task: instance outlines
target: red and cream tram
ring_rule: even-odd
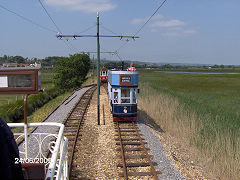
[[[102,83],[106,83],[108,80],[108,72],[106,71],[109,71],[105,68],[104,68],[100,70],[100,80]]]

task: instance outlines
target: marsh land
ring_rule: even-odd
[[[206,162],[208,169],[218,177],[232,179],[240,176],[239,160],[240,140],[240,99],[239,95],[240,89],[240,74],[220,74],[192,73],[167,73],[152,71],[140,71],[140,75],[139,79],[141,92],[139,101],[140,105],[156,122],[164,131],[186,142],[190,146],[195,148],[201,152],[199,159]]]

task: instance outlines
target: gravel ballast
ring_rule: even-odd
[[[76,91],[65,101],[52,113],[44,120],[44,122],[48,122],[63,123],[64,121],[67,117],[71,110],[79,100],[81,97],[90,87],[85,87]],[[39,157],[39,145],[38,147],[39,142],[36,139],[31,133],[28,138],[28,158],[34,158]],[[50,126],[46,126],[42,127],[38,127],[34,132],[35,133],[49,133],[56,134],[59,128]],[[49,141],[53,137],[48,137],[50,138],[45,139],[43,144],[42,147],[43,154],[46,155],[48,147]],[[24,143],[21,143],[19,147],[19,152],[24,152]],[[25,158],[25,154],[24,153],[20,153],[20,158]],[[46,136],[42,135],[41,138],[45,137]]]
[[[81,140],[78,145],[80,146],[78,150],[80,153],[74,162],[79,170],[80,174],[76,174],[77,178],[104,179],[119,179],[118,174],[119,170],[116,166],[119,161],[117,157],[116,147],[114,137],[114,125],[112,116],[110,112],[106,90],[101,88],[100,104],[101,120],[101,126],[97,126],[97,116],[96,93],[95,91],[94,95],[89,107],[81,133]],[[147,143],[146,146],[150,148],[149,154],[154,156],[153,157],[152,161],[156,162],[159,166],[155,166],[156,170],[162,172],[159,175],[159,179],[170,180],[182,180],[187,179],[179,173],[177,168],[172,161],[166,154],[166,152],[159,138],[153,133],[153,129],[147,125],[144,119],[138,116],[139,120],[137,124],[139,128],[140,132]],[[74,93],[51,114],[44,122],[55,122],[62,123],[67,117],[71,110],[81,97],[83,93],[87,91],[90,87],[86,87],[79,90]],[[35,158],[38,154],[39,150],[36,139],[30,134],[29,141],[29,158]],[[58,128],[46,127],[39,127],[33,133],[51,133],[56,134]],[[105,117],[106,125],[103,125],[102,104],[104,104]],[[19,148],[23,152],[23,142]],[[47,150],[49,148],[45,144],[43,150]],[[23,159],[25,154],[20,154]],[[46,142],[49,142],[49,138]]]
[[[109,107],[107,94],[105,89],[101,86],[100,101],[100,117],[101,125],[98,125],[97,116],[97,91],[95,91],[86,115],[84,118],[84,122],[83,126],[80,131],[81,135],[80,139],[77,143],[77,153],[74,157],[73,163],[77,165],[74,170],[75,174],[73,179],[117,179],[117,160],[115,148],[116,148],[114,137],[114,125],[112,116]],[[103,119],[103,105],[104,107],[104,112],[105,126]]]
[[[141,134],[143,135],[142,138],[144,138],[147,143],[146,146],[150,148],[149,154],[153,155],[153,157],[152,161],[156,162],[159,165],[155,166],[156,170],[160,171],[162,173],[158,175],[159,179],[170,180],[185,180],[186,178],[184,177],[178,172],[177,167],[174,166],[173,163],[166,154],[166,152],[160,141],[158,137],[156,137],[152,131],[152,129],[147,125],[146,124],[144,119],[139,115],[138,116],[138,126]]]

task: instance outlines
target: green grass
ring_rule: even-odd
[[[178,68],[160,68],[156,70],[163,71],[179,71],[194,72],[225,72],[240,73],[240,67],[224,68],[211,68],[211,69],[200,67],[182,67]]]
[[[0,107],[7,104],[13,103],[17,100],[23,99],[22,100],[24,99],[24,95],[0,95]]]
[[[239,176],[239,164],[236,164],[239,158],[240,142],[239,144],[240,130],[240,75],[194,74],[171,74],[147,71],[141,71],[139,79],[142,86],[146,85],[160,94],[164,94],[170,97],[176,98],[179,103],[179,111],[174,111],[174,117],[180,121],[172,121],[172,123],[180,123],[181,119],[180,115],[184,112],[189,120],[192,113],[198,117],[194,119],[196,125],[193,134],[189,133],[188,138],[190,144],[198,148],[202,153],[210,158],[213,164],[217,164],[223,166],[220,169],[226,174],[228,178],[236,176],[237,171]],[[183,128],[182,132],[188,130]],[[142,96],[140,92],[140,98]]]
[[[43,89],[47,89],[45,90],[50,89],[53,87],[54,87],[54,77],[56,73],[55,73],[51,71],[41,71],[41,88]]]
[[[53,80],[54,75],[56,74],[51,71],[42,71],[40,75],[41,77],[41,89],[45,89],[46,90],[50,89],[54,87],[54,78]],[[0,107],[7,104],[13,103],[17,100],[24,99],[24,95],[19,94],[17,95],[0,95]]]
[[[146,82],[152,87],[158,91],[166,93],[178,98],[183,105],[189,110],[193,110],[198,113],[203,114],[209,114],[213,117],[220,115],[225,119],[217,120],[217,124],[224,129],[229,127],[240,128],[240,122],[238,122],[240,111],[240,96],[239,98],[240,90],[240,75],[219,75],[181,74],[172,74],[158,73],[154,72],[150,73],[142,72],[140,75],[140,82]]]
[[[28,123],[31,123],[42,122],[43,119],[49,114],[63,101],[73,92],[68,91],[70,92],[65,92],[65,93],[53,99],[47,103],[42,107],[35,111],[32,115],[28,116]],[[15,133],[23,133],[23,128],[19,128],[21,127],[17,128],[12,128],[12,132]],[[17,122],[19,123],[23,123],[23,120],[21,120]],[[29,132],[32,129],[34,128],[29,128]]]

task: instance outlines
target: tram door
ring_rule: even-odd
[[[119,102],[120,98],[119,96],[120,92],[120,89],[117,89],[113,88],[112,94],[113,93],[112,95],[113,99],[112,97],[113,103],[114,104],[119,104],[120,100]]]

